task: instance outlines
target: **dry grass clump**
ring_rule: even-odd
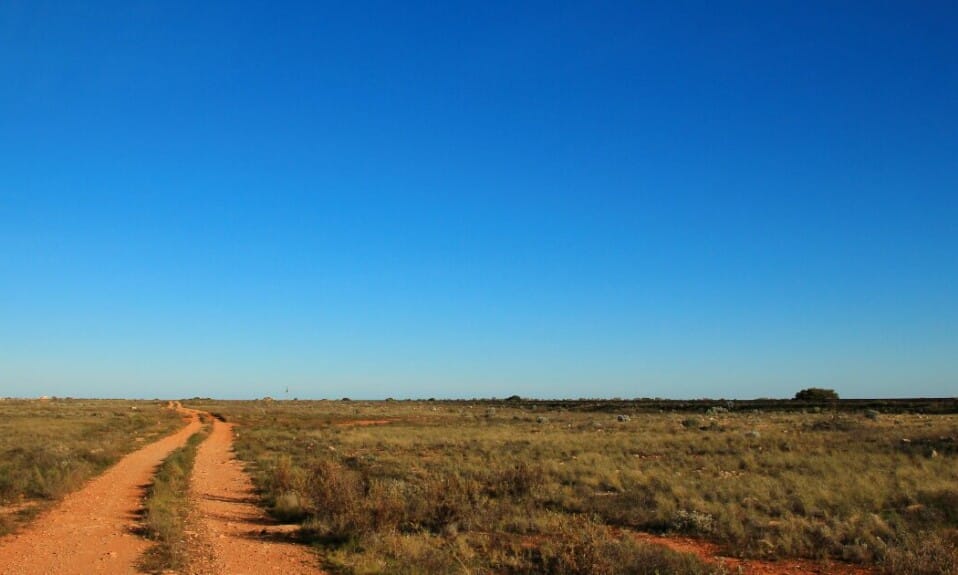
[[[958,436],[958,416],[885,413],[874,420],[857,413],[745,412],[733,411],[640,413],[617,403],[616,412],[630,415],[627,426],[604,411],[580,411],[498,403],[492,413],[482,402],[350,402],[228,403],[209,405],[241,425],[237,453],[249,463],[265,502],[277,516],[301,522],[313,540],[329,547],[331,558],[347,572],[400,572],[408,566],[431,562],[448,567],[437,572],[545,572],[574,573],[596,547],[577,544],[562,526],[588,520],[592,534],[612,547],[602,553],[640,555],[642,551],[615,534],[632,530],[697,536],[721,545],[723,553],[748,557],[828,559],[878,565],[920,566],[926,556],[915,543],[955,528],[958,467],[949,438]],[[349,426],[349,420],[390,420],[391,424],[372,426]],[[564,548],[575,558],[564,561]]]
[[[158,469],[149,488],[144,503],[143,534],[154,541],[154,545],[146,552],[139,565],[142,570],[156,573],[182,569],[187,563],[187,544],[184,531],[188,520],[190,506],[189,497],[189,482],[198,446],[206,438],[207,430],[193,434],[188,440],[186,445],[172,452],[163,462]]]
[[[639,542],[613,532],[609,528],[579,516],[568,516],[532,538],[525,538],[505,533],[464,533],[448,535],[394,531],[374,532],[355,545],[328,549],[329,566],[332,570],[354,573],[418,574],[423,573],[495,573],[505,575],[667,575],[720,575],[726,573],[720,566],[708,564],[694,556]]]
[[[158,402],[144,402],[93,400],[53,400],[49,401],[9,400],[0,404],[0,507],[19,509],[16,513],[0,513],[0,533],[8,532],[29,519],[42,507],[81,486],[86,480],[107,468],[125,454],[172,431],[181,424],[181,418]]]
[[[884,566],[884,572],[890,575],[937,575],[958,573],[958,533],[954,529],[943,533],[934,533],[922,536],[910,536],[898,546],[889,550],[887,554]]]
[[[530,560],[509,572],[519,574],[545,573],[556,575],[612,575],[621,574],[652,575],[669,573],[694,575],[720,573],[722,568],[706,564],[694,556],[675,552],[656,546],[637,542],[627,537],[617,537],[605,526],[580,518],[574,518],[563,523],[559,531],[544,539],[541,545],[528,548],[526,552]]]

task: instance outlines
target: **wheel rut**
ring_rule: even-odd
[[[251,481],[232,451],[234,436],[233,425],[214,419],[210,435],[199,447],[194,465],[191,487],[197,530],[194,540],[192,573],[205,575],[210,574],[251,575],[265,573],[280,573],[292,575],[322,573],[317,556],[304,546],[284,540],[289,529],[270,520],[257,504]]]
[[[164,458],[175,449],[185,444],[188,438],[202,427],[197,412],[178,408],[190,422],[178,431],[125,456],[117,463],[76,491],[70,494],[19,532],[0,538],[0,575],[84,575],[100,573],[119,574],[139,573],[135,566],[140,556],[149,546],[149,542],[135,534],[145,487]]]

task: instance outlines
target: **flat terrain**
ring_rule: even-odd
[[[606,574],[699,573],[785,574],[958,573],[958,417],[954,400],[830,404],[626,401],[532,402],[514,401],[398,401],[100,402],[3,402],[2,507],[11,533],[0,538],[0,574],[173,572],[180,573],[496,573]],[[144,562],[149,547],[166,544],[176,551],[176,563]],[[158,542],[143,538],[151,521],[165,528]],[[163,458],[155,489],[146,489]],[[189,447],[193,456],[173,457]]]
[[[148,546],[148,542],[137,536],[133,531],[135,517],[141,506],[143,485],[148,483],[156,466],[172,451],[186,442],[201,426],[196,415],[187,415],[190,422],[178,431],[131,454],[77,491],[69,495],[58,505],[17,534],[0,539],[0,573],[15,573],[25,575],[108,573],[137,573],[136,562]]]
[[[107,400],[73,400],[54,399],[50,400],[0,400],[0,535],[7,533],[82,485],[90,478],[118,461],[122,456],[158,439],[182,425],[181,418],[175,411],[166,408],[166,402]]]
[[[820,406],[768,401],[761,410],[746,403],[681,403],[681,411],[670,411],[667,402],[519,402],[488,402],[194,402],[238,425],[237,454],[248,462],[263,499],[275,517],[303,524],[303,536],[321,548],[328,570],[343,572],[452,572],[503,573],[654,572],[628,560],[640,556],[644,565],[662,564],[661,572],[703,572],[723,568],[755,573],[946,572],[956,568],[956,528],[958,524],[958,418],[954,401],[897,403],[846,402]],[[684,564],[674,557],[655,555],[663,546],[691,554],[702,561]]]
[[[181,539],[193,535],[183,551],[188,557],[182,572],[201,574],[320,573],[314,554],[305,546],[269,539],[272,522],[257,504],[248,478],[232,454],[232,427],[174,402],[135,403],[97,402],[43,402],[38,405],[27,401],[9,403],[12,421],[26,422],[23,426],[11,425],[6,441],[15,455],[23,449],[14,445],[35,443],[42,454],[43,442],[27,435],[27,428],[52,442],[59,432],[58,454],[87,449],[98,440],[113,446],[118,462],[85,484],[82,479],[58,482],[56,494],[62,498],[30,499],[35,492],[23,489],[5,510],[36,509],[28,516],[20,512],[17,523],[9,526],[17,531],[0,538],[0,574],[27,575],[107,573],[116,574],[153,571],[142,566],[153,542],[143,536],[144,497],[155,471],[164,460],[201,429],[201,418],[212,421],[210,433],[197,452],[188,497],[190,530],[173,534]],[[152,436],[175,428],[179,422],[179,429],[142,447],[145,437],[130,437],[127,444],[116,434],[132,427]],[[7,459],[7,477],[18,478],[32,474],[35,465],[26,461],[14,468]],[[122,447],[142,446],[120,458]],[[91,438],[79,431],[84,429],[99,433]],[[144,419],[156,418],[156,425],[141,424]],[[127,412],[137,419],[135,426],[128,421]],[[43,477],[52,476],[53,471],[42,469]]]
[[[282,539],[283,531],[276,528],[257,503],[251,482],[232,452],[233,436],[233,425],[213,419],[210,437],[200,445],[193,473],[192,498],[195,503],[198,533],[195,549],[194,572],[215,574],[254,575],[265,573],[280,573],[287,575],[316,573],[318,569],[317,557],[306,548]]]

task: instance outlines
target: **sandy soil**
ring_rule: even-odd
[[[173,450],[183,445],[192,434],[201,428],[196,412],[181,410],[190,421],[184,428],[125,457],[115,465],[39,517],[19,533],[0,538],[0,575],[82,575],[98,573],[123,574],[137,574],[135,563],[150,543],[134,533],[145,489],[158,465]]]
[[[868,575],[876,572],[859,566],[833,562],[817,562],[802,560],[765,561],[754,559],[740,559],[721,556],[718,545],[687,537],[661,536],[643,533],[633,533],[634,537],[640,541],[666,547],[675,551],[694,554],[711,563],[721,563],[734,573],[739,572],[745,575]]]
[[[215,420],[211,434],[199,448],[193,472],[192,495],[194,501],[196,534],[193,539],[193,574],[211,574],[250,575],[264,573],[280,573],[293,575],[321,573],[318,557],[306,547],[284,540],[291,528],[274,524],[256,504],[251,481],[232,452],[233,434],[232,425]]]

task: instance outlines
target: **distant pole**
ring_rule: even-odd
[[[289,388],[290,387],[286,386],[285,391],[285,398],[288,402],[289,398]]]

